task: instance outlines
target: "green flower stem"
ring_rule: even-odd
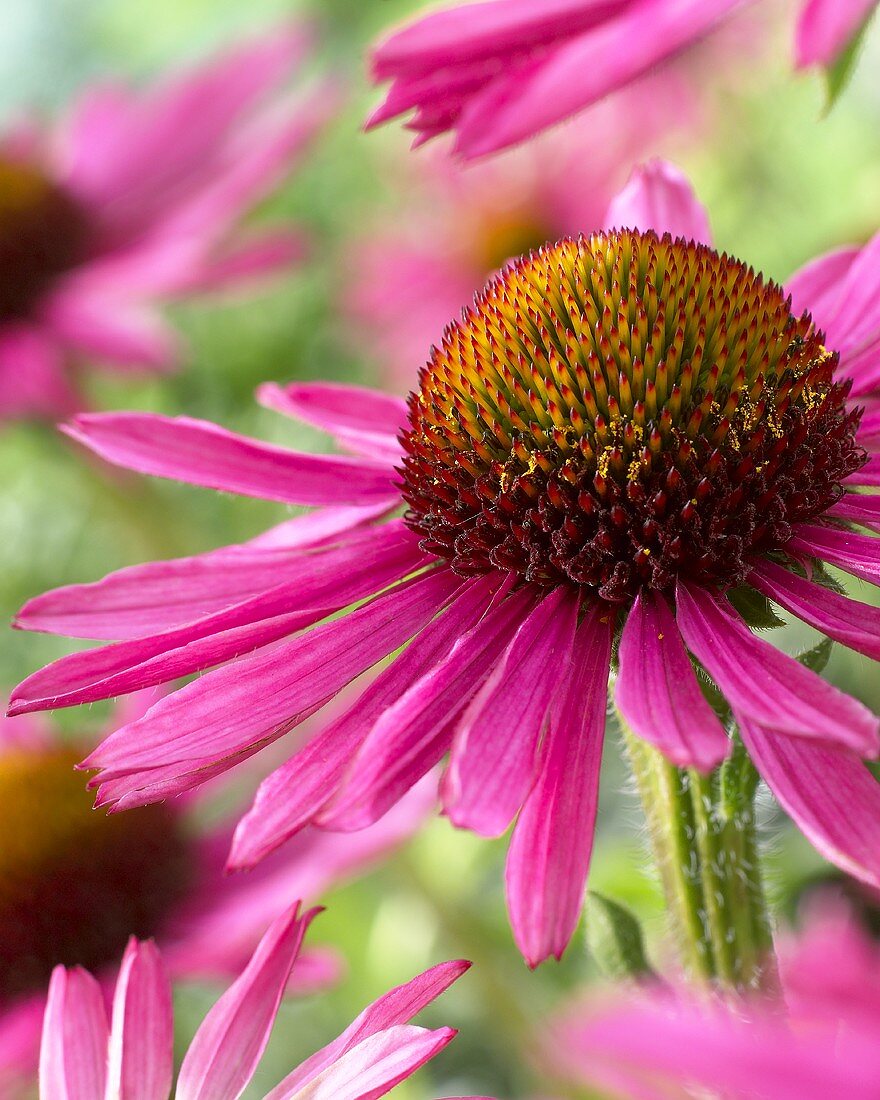
[[[694,980],[734,989],[756,988],[772,982],[775,973],[770,926],[760,877],[753,804],[756,783],[750,763],[738,742],[732,759],[710,776],[674,767],[656,750],[632,734],[621,720],[625,743],[642,800],[680,957],[687,974]]]

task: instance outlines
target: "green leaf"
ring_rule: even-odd
[[[741,586],[727,592],[727,597],[730,602],[753,630],[771,629],[785,625],[783,620],[775,612],[769,599],[754,589],[748,586]]]
[[[645,953],[642,929],[636,917],[622,905],[594,891],[589,891],[585,907],[586,938],[588,949],[604,974],[614,979],[649,977],[653,973]]]
[[[825,111],[826,115],[831,111],[851,80],[858,62],[865,36],[873,15],[873,10],[867,16],[844,49],[840,52],[832,64],[825,69],[826,98]]]
[[[833,647],[833,641],[829,638],[824,638],[814,646],[797,655],[797,661],[818,674],[822,673],[828,663]]]

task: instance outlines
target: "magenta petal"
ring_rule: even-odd
[[[457,640],[445,638],[446,648],[420,678],[409,682],[406,690],[376,721],[355,762],[350,783],[345,786],[327,815],[325,823],[332,828],[360,828],[377,818],[414,782],[441,758],[451,745],[453,724],[502,653],[533,598],[527,591],[497,599],[492,608]]]
[[[843,281],[859,252],[857,247],[846,247],[825,254],[812,260],[797,271],[786,283],[786,288],[792,296],[792,311],[797,315],[809,311],[818,326],[825,330],[831,340],[833,335],[828,332],[828,319],[832,316],[842,289]]]
[[[701,691],[673,615],[664,597],[646,590],[637,596],[626,619],[619,646],[620,667],[615,690],[616,704],[636,734],[653,744],[679,767],[693,767],[709,772],[729,754],[730,743],[720,722]]]
[[[824,561],[873,584],[880,584],[880,541],[875,537],[828,526],[797,524],[794,536],[786,546],[787,550]]]
[[[844,479],[844,484],[848,486],[857,486],[876,487],[880,486],[880,455],[873,454],[868,459],[858,470]],[[859,442],[864,443],[860,438]]]
[[[635,168],[623,190],[614,197],[607,212],[605,223],[609,228],[624,228],[655,231],[661,236],[665,233],[701,243],[711,244],[712,238],[707,211],[699,201],[689,180],[679,169],[667,161],[656,159]]]
[[[499,836],[507,829],[535,781],[538,750],[553,695],[570,664],[578,613],[578,598],[564,585],[542,598],[523,618],[511,642],[458,722],[444,789],[444,805],[453,823],[486,836]]]
[[[172,418],[143,413],[109,413],[78,416],[66,430],[69,435],[111,463],[143,473],[263,499],[308,506],[345,504],[370,505],[397,498],[392,465],[360,458],[356,460],[335,456],[304,454],[231,433],[214,424],[186,417]]]
[[[866,527],[880,533],[880,494],[872,495],[848,493],[837,503],[829,509],[826,515]]]
[[[53,972],[49,987],[43,1027],[39,1064],[40,1100],[102,1100],[107,1076],[107,1045],[109,1034],[103,994],[99,983],[88,973],[79,967],[69,970],[59,965]]]
[[[266,1100],[294,1100],[298,1097],[310,1100],[378,1100],[441,1051],[458,1034],[453,1029],[443,1028],[432,1031],[416,1026],[399,1025],[368,1038],[349,1051],[310,1082],[306,1096],[298,1089],[293,1090],[277,1087]]]
[[[211,618],[216,618],[216,630],[276,614],[334,603],[331,592],[346,590],[349,572],[354,571],[354,587],[364,586],[369,568],[381,568],[384,556],[396,560],[406,556],[414,564],[426,558],[417,551],[418,538],[398,519],[379,526],[349,533],[337,546],[298,549],[294,546],[266,547],[250,544],[218,550],[194,557],[148,563],[119,570],[94,583],[65,586],[35,597],[23,607],[15,622],[19,628],[76,637],[114,640],[137,639],[183,626],[182,637],[211,632]],[[386,582],[379,576],[373,592]],[[244,609],[237,618],[235,606]],[[244,612],[250,600],[251,614]]]
[[[206,779],[205,769],[219,765],[230,766],[280,737],[334,696],[342,687],[410,638],[429,621],[460,582],[445,569],[397,586],[346,616],[323,625],[298,638],[205,675],[153,706],[144,718],[113,733],[86,760],[83,766],[102,769],[101,781],[120,780],[132,794],[146,789],[153,780],[187,776],[192,787]]]
[[[798,69],[815,64],[830,66],[847,46],[876,6],[878,0],[807,0],[799,19],[796,32],[796,62]]]
[[[830,684],[802,664],[753,634],[728,603],[699,588],[678,583],[677,592],[677,622],[687,645],[707,670],[735,710],[752,720],[773,729],[835,743],[866,755],[876,755],[880,741],[880,722],[866,707]]]
[[[312,910],[300,917],[298,903],[273,923],[261,941],[247,967],[206,1016],[188,1050],[181,1067],[176,1094],[178,1100],[217,1100],[221,1097],[238,1097],[250,1080],[265,1049],[292,968],[299,951],[306,929],[318,910]]]
[[[506,868],[507,903],[517,945],[532,968],[552,955],[560,959],[576,928],[582,905],[591,854],[605,724],[612,628],[606,611],[593,609],[582,622],[575,637],[570,667],[551,709],[549,732],[543,744],[539,776],[522,809],[511,839]]]
[[[396,704],[400,697],[448,652],[458,634],[472,618],[481,616],[497,587],[497,579],[489,577],[470,580],[455,595],[448,609],[422,630],[398,658],[373,681],[356,703],[260,785],[253,806],[236,828],[229,866],[241,868],[252,866],[316,817],[338,788],[377,719]],[[375,821],[388,806],[390,801],[377,812],[359,816],[352,826],[359,829]],[[347,827],[335,818],[321,822],[331,828]],[[369,768],[376,755],[375,749],[362,758]],[[412,785],[407,772],[405,789]]]
[[[282,387],[274,383],[266,383],[257,390],[257,398],[263,405],[326,431],[354,452],[392,461],[398,460],[402,452],[396,437],[407,424],[407,406],[403,399],[359,386],[326,383],[296,384]]]
[[[748,718],[737,715],[743,740],[758,770],[782,806],[821,854],[849,874],[876,887],[880,887],[880,785],[858,756],[845,749],[811,743],[803,739],[788,737],[762,727]]]
[[[157,948],[153,942],[140,943],[133,938],[129,943],[123,958],[115,989],[108,1064],[108,1095],[117,1100],[167,1100],[171,1089],[173,1070],[173,1014],[170,983]]]
[[[397,581],[426,563],[409,533],[394,546],[394,523],[384,527],[390,537],[370,546],[360,543],[341,571],[336,568],[340,558],[328,551],[329,569],[315,556],[303,559],[302,580],[287,583],[189,625],[148,637],[69,655],[30,676],[12,692],[9,709],[12,714],[94,701],[160,684],[244,655],[314,624],[326,616]],[[302,601],[311,606],[298,610]]]
[[[388,1029],[405,1024],[445,991],[469,969],[471,963],[460,960],[440,964],[424,972],[410,981],[391,990],[369,1005],[338,1038],[306,1060],[277,1087],[265,1100],[275,1100],[296,1095],[296,1090],[303,1088],[363,1041]]]
[[[880,608],[848,598],[823,586],[807,580],[769,560],[765,560],[756,567],[747,579],[750,584],[790,612],[828,636],[875,659],[880,661]]]

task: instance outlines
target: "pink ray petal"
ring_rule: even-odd
[[[78,416],[66,429],[67,434],[113,464],[145,473],[258,498],[302,505],[377,504],[397,497],[393,482],[395,475],[389,465],[368,460],[299,453],[234,434],[211,423],[186,417],[174,418],[142,413],[108,413]]]
[[[499,836],[507,829],[535,782],[538,751],[551,702],[570,664],[578,613],[578,598],[564,585],[542,598],[523,618],[511,642],[459,719],[444,787],[444,806],[454,824],[486,836]]]
[[[125,952],[116,984],[108,1064],[108,1095],[116,1100],[167,1100],[171,1089],[173,1070],[173,1014],[170,983],[158,950],[152,942],[141,943],[131,938]]]
[[[607,611],[596,608],[585,617],[576,634],[570,668],[551,709],[550,726],[543,747],[538,780],[522,808],[512,836],[506,865],[506,891],[508,908],[517,945],[532,968],[552,955],[560,959],[576,928],[582,905],[589,866],[598,798],[598,786],[605,725],[612,628]]]
[[[712,237],[707,210],[699,201],[689,179],[676,167],[667,161],[656,159],[635,168],[624,189],[617,194],[610,204],[605,221],[607,227],[652,230],[661,235],[668,232],[673,236],[711,245]]]
[[[750,574],[747,581],[759,591],[801,619],[833,639],[876,660],[880,660],[880,608],[851,599],[825,587],[807,580],[769,560],[763,560]]]
[[[876,887],[880,887],[880,785],[858,756],[845,749],[812,743],[765,729],[745,716],[737,715],[744,742],[755,765],[779,802],[801,830],[822,855],[847,873]]]
[[[100,985],[90,974],[78,967],[68,971],[59,965],[53,972],[49,987],[40,1052],[40,1100],[99,1100],[104,1094],[107,1075],[107,1047],[109,1032],[103,994]]]
[[[840,501],[831,507],[826,514],[830,517],[839,518],[863,526],[880,533],[880,494],[874,495],[848,493],[843,496]]]
[[[753,634],[728,603],[699,588],[679,583],[677,590],[677,623],[688,647],[702,663],[737,712],[769,728],[837,744],[867,755],[876,755],[880,742],[880,721],[861,703],[837,689],[802,664]]]
[[[307,928],[319,910],[312,910],[300,916],[298,902],[274,922],[260,942],[247,967],[206,1016],[187,1052],[181,1068],[176,1093],[178,1100],[226,1100],[239,1096],[251,1078],[266,1047],[287,982]]]
[[[877,0],[807,0],[797,23],[795,52],[797,68],[803,68],[815,64],[830,65],[846,47],[876,6]]]
[[[619,647],[620,669],[615,688],[616,704],[634,732],[653,744],[679,767],[694,767],[708,773],[729,754],[730,744],[723,727],[699,687],[674,617],[664,597],[646,590],[638,595],[627,616]]]
[[[794,536],[787,545],[787,550],[824,561],[873,584],[880,584],[880,541],[872,535],[866,535],[828,526],[797,524]]]

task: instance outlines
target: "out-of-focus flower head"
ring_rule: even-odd
[[[780,944],[781,991],[775,995],[749,995],[731,1003],[703,992],[650,984],[595,998],[551,1027],[547,1045],[554,1069],[581,1083],[608,1089],[611,1095],[639,1099],[720,1095],[736,1100],[764,1097],[781,1100],[875,1099],[880,1078],[880,1048],[876,1042],[880,1019],[880,951],[838,903],[826,899],[812,910],[800,935],[788,935]]]
[[[45,128],[35,120],[17,125],[0,138],[0,418],[65,416],[82,404],[76,381],[83,363],[91,360],[120,369],[166,370],[180,358],[179,340],[157,309],[164,302],[241,284],[290,265],[303,254],[304,237],[288,227],[253,231],[240,229],[240,220],[291,172],[333,107],[334,95],[328,85],[293,92],[286,88],[308,48],[303,29],[284,26],[212,58],[189,71],[165,77],[138,91],[117,83],[90,86],[53,127]]]
[[[451,130],[455,135],[455,153],[465,158],[482,156],[521,142],[626,86],[716,29],[737,8],[743,6],[742,0],[518,0],[479,0],[430,12],[388,37],[373,52],[373,74],[376,82],[392,82],[386,98],[367,123],[369,127],[414,112],[407,126],[416,132],[416,146]],[[831,64],[858,32],[875,7],[877,0],[808,0],[797,28],[797,65]]]
[[[877,426],[853,398],[875,387],[879,333],[876,241],[857,254],[838,254],[799,281],[795,301],[808,297],[829,336],[777,285],[700,242],[707,221],[679,174],[656,164],[649,178],[672,189],[663,203],[628,192],[641,209],[674,212],[687,237],[626,228],[558,242],[503,268],[433,350],[408,401],[353,387],[313,384],[262,388],[264,403],[330,432],[351,455],[308,455],[230,433],[211,423],[134,413],[80,416],[69,429],[75,438],[118,466],[317,509],[253,542],[193,558],[144,565],[39,596],[23,608],[18,626],[118,643],[66,657],[29,677],[13,694],[14,713],[79,704],[212,668],[112,735],[87,758],[102,803],[133,807],[187,791],[266,747],[368,669],[391,658],[352,707],[266,780],[236,832],[231,864],[250,867],[310,823],[352,832],[379,820],[412,785],[449,753],[441,800],[452,823],[491,838],[514,826],[506,869],[508,902],[517,943],[531,965],[563,952],[577,924],[589,865],[614,639],[616,703],[633,730],[676,764],[709,772],[734,750],[729,730],[706,699],[691,661],[697,659],[726,700],[753,763],[799,826],[825,856],[858,878],[880,886],[880,787],[864,762],[880,752],[880,722],[869,709],[754,632],[764,596],[833,639],[880,660],[880,609],[847,597],[826,578],[825,563],[880,584],[880,498],[861,491],[877,482]]]
[[[348,303],[359,348],[365,345],[391,388],[410,390],[429,347],[440,342],[444,327],[457,316],[487,279],[507,263],[547,242],[600,228],[609,202],[633,163],[662,140],[702,125],[691,83],[683,72],[674,70],[640,82],[592,109],[588,115],[499,157],[464,166],[437,151],[394,165],[395,178],[403,177],[393,210],[354,246]]]
[[[84,969],[57,967],[52,976],[44,1020],[40,1061],[40,1100],[95,1100],[136,1097],[140,1100],[169,1100],[171,1093],[179,1100],[237,1100],[253,1077],[270,1037],[275,1018],[307,928],[318,909],[299,915],[299,902],[276,919],[260,941],[244,970],[208,1013],[187,1050],[174,1087],[171,985],[162,955],[153,942],[128,941],[117,979],[109,1027],[102,985]],[[469,963],[451,962],[436,966],[373,1002],[339,1037],[298,1066],[266,1096],[263,1100],[378,1100],[441,1051],[457,1033],[448,1027],[430,1030],[411,1024],[410,1020],[463,974]]]
[[[436,786],[431,780],[374,828],[352,839],[312,829],[250,876],[225,876],[224,863],[231,838],[228,808],[217,824],[202,824],[210,809],[200,797],[147,807],[127,816],[95,811],[74,766],[86,745],[62,741],[52,727],[31,716],[0,721],[0,824],[5,838],[0,855],[0,1085],[27,1076],[36,1064],[46,985],[55,965],[83,965],[106,983],[112,979],[117,961],[130,935],[157,938],[172,977],[194,979],[226,977],[239,971],[268,923],[288,906],[292,896],[316,900],[335,885],[367,870],[411,836],[435,804]],[[337,980],[340,964],[334,953],[315,949],[299,956],[289,985],[292,993],[306,993]],[[146,701],[134,695],[116,715],[117,722],[132,721],[146,711]],[[214,792],[228,805],[233,791]]]

